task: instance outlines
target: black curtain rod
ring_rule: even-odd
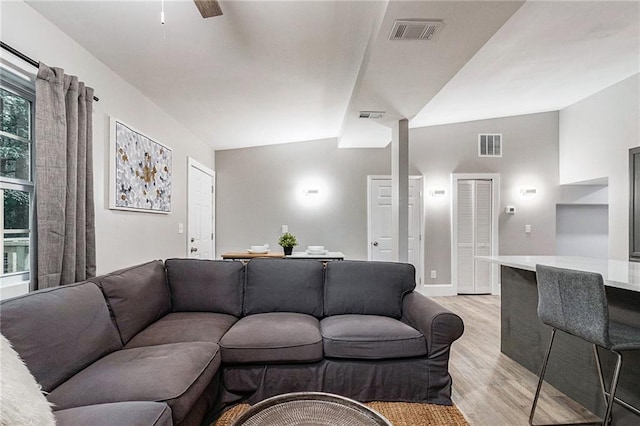
[[[24,61],[37,68],[39,67],[39,63],[26,55],[5,43],[1,41],[0,42],[0,46],[1,48],[6,50],[19,58]],[[97,102],[99,101],[99,97],[93,96],[93,100]]]

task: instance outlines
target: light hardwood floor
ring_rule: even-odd
[[[528,425],[528,418],[537,382],[536,376],[500,352],[500,296],[474,296],[433,297],[433,300],[461,316],[465,325],[465,331],[462,337],[452,345],[449,368],[453,379],[452,397],[454,402],[463,413],[472,426],[521,426]],[[594,415],[549,385],[544,384],[534,423],[550,423],[598,420]]]

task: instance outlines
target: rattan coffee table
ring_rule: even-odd
[[[332,394],[317,392],[299,392],[280,395],[262,401],[252,406],[234,422],[232,426],[250,426],[257,425],[284,426],[373,426],[378,425],[393,426],[390,422],[380,414],[366,406],[352,399]]]

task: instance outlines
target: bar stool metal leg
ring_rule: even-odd
[[[608,401],[608,397],[607,392],[605,386],[601,363],[599,355],[596,344],[592,344],[598,375],[600,385],[602,392],[603,400],[606,407]]]
[[[547,424],[534,424],[533,421],[537,404],[540,394],[544,379],[549,358],[554,340],[557,329],[553,327],[548,347],[541,369],[539,376],[539,379],[534,399],[529,418],[529,426],[545,426],[568,425],[601,425],[601,422],[579,422],[575,423],[553,424],[545,425]]]
[[[603,372],[602,371],[601,363],[598,351],[597,350],[597,345],[594,344],[593,347],[599,378],[600,383],[603,395],[605,406],[609,405],[610,396],[611,394],[606,390]],[[628,410],[639,416],[640,416],[640,410],[621,399],[615,396],[615,391],[613,401],[614,401]],[[617,357],[620,364],[620,370],[622,363],[622,354],[616,351],[612,351]],[[615,371],[618,371],[618,377],[619,375],[618,366],[616,363],[616,368],[614,372],[614,379],[615,377]],[[610,419],[609,420],[604,424],[608,424]]]
[[[613,351],[617,356],[617,360],[616,365],[610,387],[610,393],[608,397],[607,407],[605,415],[603,419],[603,425],[607,425],[610,417],[615,399],[615,394],[617,386],[621,368],[622,362],[622,356],[619,352]]]
[[[546,370],[556,331],[556,328],[553,327],[547,351],[543,362],[539,376],[539,379],[534,399],[529,418],[529,425],[533,425],[533,420],[538,401]]]

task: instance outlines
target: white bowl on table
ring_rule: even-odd
[[[269,252],[269,246],[268,244],[265,244],[261,245],[252,245],[250,249],[247,249],[248,252],[254,254],[264,254]]]
[[[308,254],[313,255],[322,255],[327,253],[328,251],[323,247],[325,246],[308,246],[307,251]]]

